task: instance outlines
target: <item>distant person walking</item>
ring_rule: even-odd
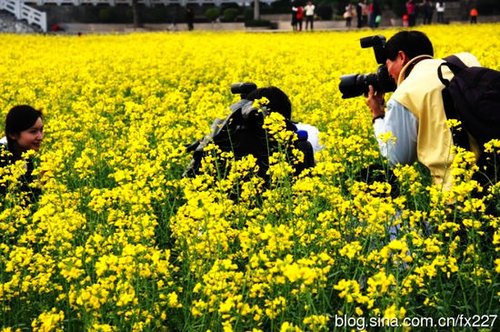
[[[362,19],[363,19],[362,14],[363,7],[364,5],[362,1],[361,0],[357,3],[356,7],[357,25],[358,28],[361,28],[363,24]]]
[[[315,5],[311,2],[313,1],[308,1],[305,7],[304,8],[306,20],[305,29],[308,30],[308,26],[310,25],[311,32],[313,29],[314,19],[315,9]]]
[[[423,9],[424,18],[423,19],[423,24],[430,24],[432,23],[432,19],[434,8],[431,1],[429,0],[424,0]]]
[[[370,3],[369,18],[369,22],[370,20],[369,26],[372,28],[376,28],[378,27],[381,20],[381,12],[380,5],[378,1],[379,0],[373,0],[371,4]]]
[[[406,3],[406,12],[408,16],[408,20],[409,24],[407,24],[411,27],[415,26],[416,22],[416,8],[415,4],[413,0],[408,0]]]
[[[344,18],[346,23],[346,27],[351,27],[352,20],[354,11],[353,5],[350,3],[345,7],[345,11],[343,15]]]
[[[304,7],[300,5],[297,8],[296,16],[297,22],[297,31],[302,31],[304,15]]]
[[[478,11],[474,6],[470,11],[470,23],[473,24],[477,24]]]
[[[362,18],[362,26],[367,26],[368,24],[370,12],[370,7],[367,2],[367,0],[364,0],[363,3]]]
[[[293,31],[296,31],[297,29],[298,23],[297,18],[297,14],[299,6],[298,6],[294,1],[292,5],[292,10],[291,23]]]
[[[437,22],[438,23],[444,23],[445,1],[437,1],[436,4]]]

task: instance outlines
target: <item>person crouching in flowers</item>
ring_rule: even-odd
[[[29,151],[38,151],[43,140],[43,117],[42,112],[27,105],[19,105],[11,108],[6,117],[5,124],[5,137],[0,139],[0,166],[2,170],[0,181],[0,193],[4,196],[11,181],[18,176],[11,176],[10,179],[6,179],[9,172],[5,172],[7,166],[16,164],[20,161],[23,161]],[[30,185],[33,180],[32,172],[34,167],[32,158],[28,158],[22,167],[22,174],[19,174],[20,184],[20,189],[24,192],[28,193],[35,197],[39,194],[38,190],[30,188]]]
[[[270,87],[259,88],[248,94],[247,99],[252,103],[252,107],[260,110],[253,113],[248,117],[256,116],[261,117],[248,122],[248,131],[242,135],[242,140],[247,141],[250,148],[248,152],[256,157],[258,162],[260,175],[265,178],[269,165],[269,157],[272,152],[277,150],[280,143],[275,139],[278,137],[270,137],[273,131],[266,127],[261,112],[265,113],[264,117],[274,113],[278,113],[283,117],[284,123],[284,129],[289,132],[293,132],[297,133],[298,139],[295,143],[291,145],[301,151],[304,155],[303,161],[295,164],[295,173],[299,174],[305,169],[315,166],[314,154],[318,149],[318,132],[315,126],[299,123],[295,123],[291,121],[292,106],[288,96],[280,89],[271,85]],[[256,141],[260,141],[261,144],[251,144],[250,141]],[[255,106],[263,100],[265,100],[261,106]],[[280,142],[287,146],[286,142]]]
[[[292,107],[288,96],[279,88],[271,86],[255,89],[244,96],[238,103],[231,105],[232,112],[225,120],[216,119],[212,125],[212,132],[200,140],[188,147],[188,151],[194,151],[193,159],[183,175],[188,176],[194,176],[203,172],[201,165],[203,160],[210,159],[208,149],[212,143],[223,153],[231,153],[235,160],[240,160],[247,156],[252,156],[256,161],[255,163],[258,167],[257,175],[269,182],[270,158],[275,151],[283,152],[290,158],[295,150],[301,151],[304,157],[294,162],[292,167],[295,174],[299,174],[305,169],[315,166],[314,152],[320,148],[318,141],[318,130],[310,125],[292,123],[291,118]],[[226,167],[226,162],[222,159],[222,154],[214,159],[223,171]],[[273,119],[277,121],[275,127],[265,123]],[[293,140],[295,132],[297,139]]]

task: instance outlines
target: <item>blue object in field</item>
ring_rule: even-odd
[[[308,134],[306,130],[297,130],[296,134],[297,134],[299,140],[307,140],[308,138]]]

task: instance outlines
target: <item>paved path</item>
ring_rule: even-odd
[[[187,25],[182,23],[174,25],[170,24],[145,24],[140,28],[134,29],[132,24],[104,24],[60,23],[60,26],[64,29],[64,33],[74,34],[81,33],[118,33],[140,31],[187,31]],[[290,22],[280,21],[277,24],[277,29],[269,29],[258,27],[245,27],[243,23],[197,23],[193,26],[195,31],[248,31],[271,32],[280,32],[293,31]],[[337,30],[346,30],[344,21],[316,21],[314,27],[314,31]],[[351,28],[353,31],[357,28]],[[306,32],[304,28],[302,32]]]

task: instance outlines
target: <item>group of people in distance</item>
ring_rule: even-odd
[[[373,28],[377,28],[380,24],[382,16],[381,6],[378,0],[359,0],[357,4],[349,3],[345,6],[345,10],[343,16],[346,22],[346,27],[351,27],[353,19],[357,19],[357,28],[361,28],[367,26]]]
[[[406,10],[403,16],[403,21],[404,25],[412,27],[416,25],[417,18],[420,14],[423,18],[423,24],[431,24],[434,12],[434,9],[437,13],[437,23],[444,23],[444,14],[446,6],[445,2],[441,0],[436,2],[435,7],[431,0],[424,0],[420,3],[418,3],[414,0],[407,0],[405,7]]]
[[[346,26],[350,27],[353,19],[357,16],[357,27],[360,28],[364,26],[369,26],[374,28],[379,26],[381,18],[381,8],[378,0],[360,0],[358,4],[348,3],[345,8],[343,16],[346,22]],[[304,19],[305,19],[305,30],[311,29],[311,32],[314,28],[314,21],[316,13],[316,7],[312,1],[313,0],[309,0],[305,3],[301,0],[296,0],[292,2],[291,15],[291,23],[293,31],[302,31]]]
[[[414,27],[417,23],[417,17],[422,17],[422,21],[423,25],[432,23],[434,12],[436,12],[436,23],[446,23],[445,17],[446,3],[444,0],[439,0],[434,2],[431,0],[407,0],[402,3],[404,10],[402,21],[403,26]],[[345,26],[349,28],[352,26],[354,21],[357,21],[357,28],[368,26],[372,28],[376,28],[380,25],[382,17],[382,7],[379,0],[361,0],[357,1],[350,1],[346,4],[342,15],[345,21]],[[292,18],[291,23],[294,31],[302,31],[304,17],[306,21],[306,31],[309,25],[311,30],[313,30],[313,26],[315,11],[315,5],[309,0],[304,7],[302,0],[296,0],[292,2]],[[476,7],[471,7],[469,13],[470,23],[477,23],[478,11]]]
[[[374,90],[371,85],[366,96],[366,103],[372,115],[374,132],[377,138],[384,133],[391,133],[396,139],[387,141],[378,140],[380,152],[388,161],[391,166],[419,162],[429,169],[434,184],[441,186],[445,190],[449,190],[453,184],[451,172],[453,157],[450,153],[450,148],[453,144],[451,129],[445,130],[447,120],[441,93],[443,86],[436,73],[443,60],[434,58],[433,45],[425,33],[414,30],[404,30],[393,35],[385,45],[386,64],[389,74],[397,84],[397,88],[386,103],[384,94]],[[43,117],[41,112],[27,105],[14,106],[8,113],[5,122],[5,136],[1,141],[0,147],[2,151],[1,166],[5,166],[21,159],[23,154],[29,150],[38,151],[43,140]],[[290,122],[292,118],[291,105],[285,93],[276,87],[264,87],[256,90],[249,99],[253,100],[265,97],[269,99],[268,111],[281,113]],[[471,53],[460,53],[456,55],[468,66],[480,66],[478,60]],[[314,146],[314,152],[319,149],[317,130],[314,126],[305,126],[304,129],[310,133],[308,139]],[[32,180],[31,175],[33,164],[28,161],[25,179],[26,185]],[[498,178],[488,178],[489,183],[496,183]],[[453,74],[449,71],[444,74],[450,78]],[[262,152],[258,153],[256,159],[262,158]],[[2,184],[4,193],[6,184]],[[294,130],[301,129],[294,125]]]
[[[315,6],[311,0],[308,0],[304,7],[300,1],[301,0],[297,0],[292,3],[292,12],[291,23],[293,31],[302,31],[303,23],[305,17],[305,30],[314,30],[314,24]]]
[[[417,16],[421,16],[423,20],[422,21],[423,24],[431,24],[432,22],[434,12],[436,12],[436,23],[446,23],[445,16],[446,6],[446,2],[443,0],[437,0],[434,5],[432,0],[422,0],[421,2],[417,2],[417,0],[407,0],[405,4],[405,12],[403,15],[403,25],[411,27],[415,26],[417,22]],[[477,23],[478,11],[474,6],[470,8],[469,13],[470,23]]]

